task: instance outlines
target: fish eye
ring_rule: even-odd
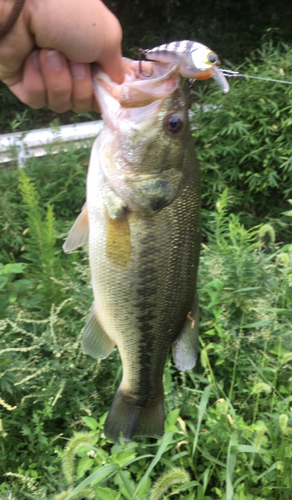
[[[210,52],[207,57],[208,57],[208,59],[212,64],[216,63],[218,59],[217,55],[213,52]]]
[[[179,132],[182,128],[183,124],[183,122],[180,116],[173,114],[174,115],[169,115],[165,118],[164,122],[164,126],[169,133],[175,134]]]

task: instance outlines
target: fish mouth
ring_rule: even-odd
[[[178,71],[179,67],[177,63],[167,63],[144,61],[141,72],[141,62],[123,58],[124,74],[124,81],[120,84],[114,82],[96,65],[92,68],[93,74],[93,86],[96,98],[102,113],[104,124],[103,147],[109,162],[117,175],[134,174],[148,170],[148,164],[145,160],[145,143],[152,143],[158,129],[164,133],[163,126],[163,118],[171,109],[185,109],[185,102],[183,92],[180,88],[180,76]],[[153,167],[150,172],[153,174]]]
[[[146,61],[142,61],[142,72],[141,69],[141,62],[123,58],[124,76],[124,80],[120,85],[112,81],[109,76],[100,69],[97,65],[93,65],[93,82],[94,92],[103,116],[105,123],[116,130],[120,128],[119,124],[123,121],[128,123],[131,128],[140,128],[141,124],[146,127],[151,125],[151,123],[156,117],[162,102],[170,95],[174,92],[179,85],[179,80],[178,67],[177,63],[161,63]]]

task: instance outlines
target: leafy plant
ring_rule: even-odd
[[[23,273],[26,265],[22,263],[10,263],[3,265],[0,261],[0,296],[1,300],[0,315],[1,318],[1,312],[5,311],[8,303],[13,304],[17,299],[26,289],[26,283],[24,279],[14,280],[15,276]]]
[[[237,78],[229,80],[230,92],[223,97],[222,91],[210,85],[202,86],[194,92],[196,102],[195,107],[194,122],[196,129],[194,133],[197,153],[201,167],[203,207],[208,209],[215,204],[218,195],[228,186],[232,200],[232,211],[240,213],[242,221],[251,226],[266,217],[284,235],[287,230],[291,239],[291,227],[280,214],[286,207],[292,192],[292,170],[291,109],[292,86],[270,81]],[[239,69],[240,73],[272,79],[292,80],[292,48],[286,45],[267,42],[259,49],[255,50]]]
[[[42,215],[42,210],[39,204],[39,197],[33,184],[22,169],[20,172],[20,190],[22,195],[24,208],[27,213],[27,221],[28,225],[24,257],[31,262],[29,270],[31,277],[38,278],[41,273],[41,278],[37,284],[38,288],[43,291],[43,301],[50,303],[58,301],[58,297],[59,287],[57,283],[52,281],[60,274],[61,267],[56,245],[55,220],[52,207],[48,205],[44,222]]]

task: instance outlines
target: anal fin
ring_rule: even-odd
[[[197,294],[196,294],[192,309],[187,316],[185,324],[177,341],[173,344],[172,349],[173,357],[176,367],[181,371],[191,370],[196,364],[198,352],[199,326],[199,311],[198,298]]]
[[[94,304],[93,302],[89,316],[87,322],[84,328],[83,336],[82,341],[82,347],[84,352],[89,355],[95,358],[105,358],[109,356],[115,346],[115,344],[107,335],[102,327],[99,323],[95,314],[94,308]]]

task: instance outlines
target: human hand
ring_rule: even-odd
[[[97,62],[106,73],[117,83],[121,83],[123,76],[121,53],[122,30],[118,20],[100,0],[30,0],[26,0],[22,11],[14,26],[4,38],[0,40],[0,78],[20,100],[31,107],[38,109],[46,105],[55,112],[65,112],[72,108],[75,112],[84,113],[94,108],[94,98],[92,84],[90,63]]]

